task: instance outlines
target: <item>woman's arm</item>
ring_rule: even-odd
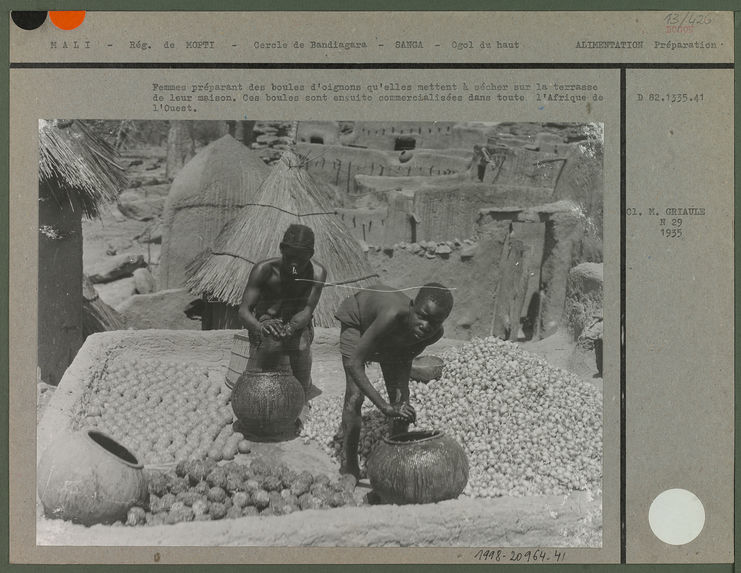
[[[249,276],[247,285],[244,292],[238,313],[242,323],[248,331],[255,335],[266,335],[275,336],[279,334],[278,329],[272,324],[268,324],[262,325],[253,312],[272,271],[269,265],[262,263],[258,263],[253,268]],[[263,327],[266,332],[262,333]]]
[[[381,342],[396,326],[399,318],[396,313],[382,312],[362,335],[357,347],[350,357],[343,359],[347,370],[362,393],[367,396],[376,407],[387,416],[398,417],[411,420],[414,416],[414,410],[407,404],[389,404],[372,385],[365,372],[365,364],[375,353]]]

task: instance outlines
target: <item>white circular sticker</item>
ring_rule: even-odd
[[[662,541],[671,545],[684,545],[695,539],[703,529],[705,521],[705,511],[702,503],[691,491],[676,488],[664,491],[655,498],[649,509],[649,524],[654,534]]]

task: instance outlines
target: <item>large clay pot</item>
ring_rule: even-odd
[[[465,451],[455,440],[440,431],[415,431],[395,435],[384,439],[372,452],[367,462],[367,472],[372,488],[384,503],[402,504],[419,503],[432,503],[458,497],[463,491],[468,481],[469,465]]]
[[[231,401],[234,412],[244,432],[260,437],[272,437],[295,432],[295,424],[305,403],[305,396],[302,386],[290,372],[284,370],[255,372],[248,369],[238,379],[232,393]]]
[[[37,470],[37,491],[47,517],[64,519],[90,526],[97,523],[112,523],[119,520],[125,521],[127,512],[132,506],[146,503],[148,492],[141,465],[132,453],[109,436],[97,430],[84,430],[78,432],[62,434],[54,440],[41,457]]]

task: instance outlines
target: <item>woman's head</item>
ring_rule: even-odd
[[[410,327],[414,335],[418,338],[425,338],[439,330],[445,320],[449,315],[453,306],[453,297],[451,291],[440,283],[428,283],[421,288],[414,300],[410,320]]]
[[[309,227],[299,224],[291,224],[284,234],[280,247],[282,259],[282,268],[289,277],[298,277],[308,264],[314,253],[314,233]]]

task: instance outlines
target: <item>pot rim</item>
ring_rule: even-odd
[[[385,443],[393,445],[408,445],[417,444],[434,439],[437,439],[445,435],[445,432],[441,430],[417,430],[399,433],[390,436],[384,436],[383,439]],[[407,441],[398,441],[397,438],[409,434],[424,434],[425,436],[418,439]]]
[[[90,426],[82,431],[86,439],[92,443],[106,454],[127,466],[133,469],[143,469],[143,464],[139,461],[137,456],[133,454],[130,450],[108,434]],[[110,440],[130,454],[133,458],[137,460],[136,464],[128,461],[112,452],[92,438],[91,433],[98,434]]]
[[[243,372],[240,378],[246,374],[253,375],[258,375],[274,377],[274,376],[290,374],[289,375],[293,376],[293,375],[289,368],[284,368],[286,369],[272,370],[247,369]]]

